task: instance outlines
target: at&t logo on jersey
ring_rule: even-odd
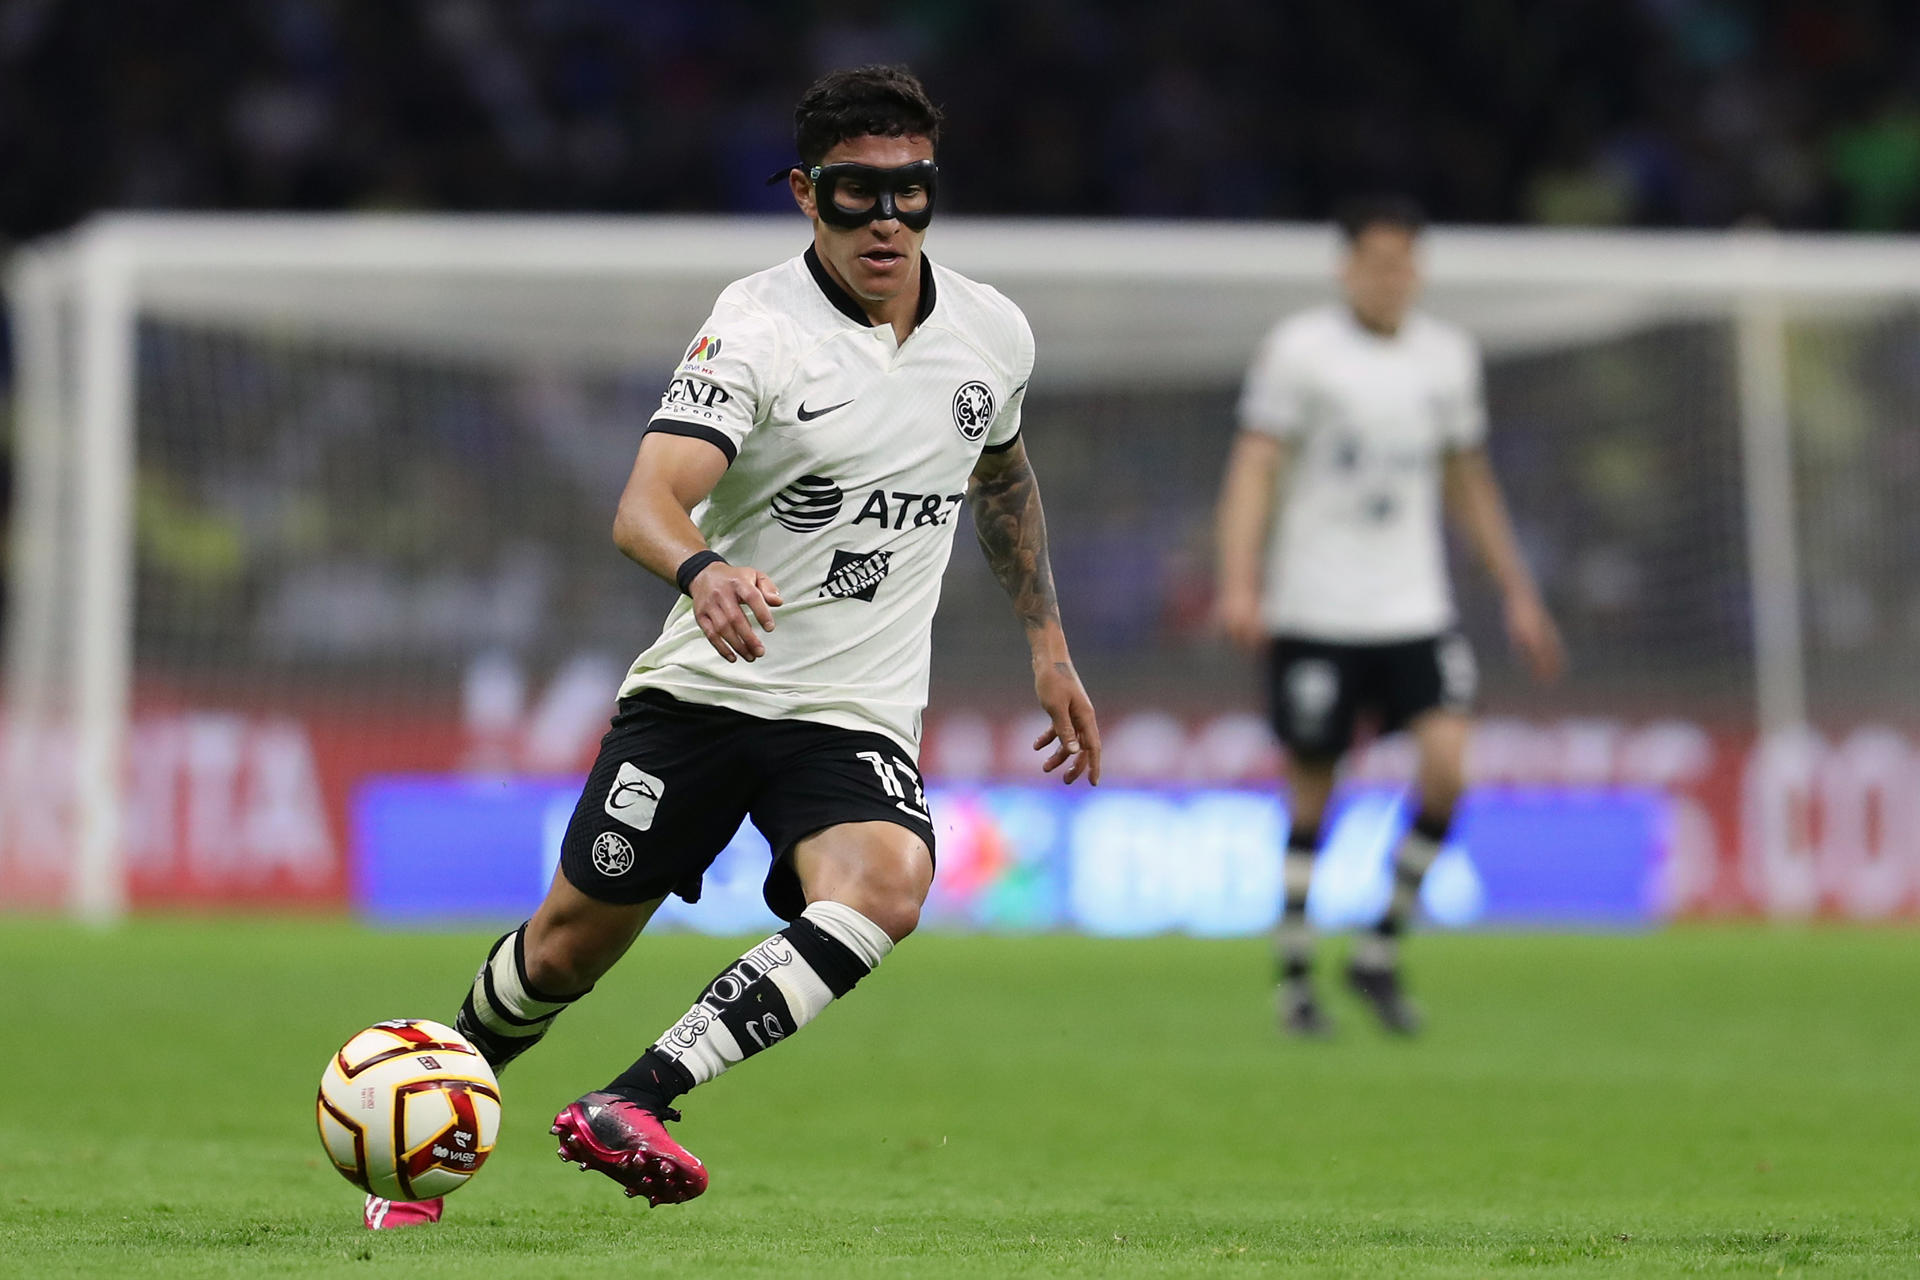
[[[870,520],[885,528],[893,529],[935,527],[946,525],[965,498],[965,492],[945,495],[876,489],[872,490],[852,522],[855,526]]]
[[[817,531],[830,525],[840,512],[844,499],[842,489],[830,478],[809,474],[797,479],[775,494],[770,503],[771,513],[776,522],[792,532],[801,533]]]
[[[891,553],[885,550],[863,553],[854,553],[835,549],[831,568],[820,594],[840,599],[858,599],[868,602],[873,600],[880,584],[889,572]]]
[[[995,402],[991,389],[983,382],[971,381],[964,384],[956,391],[952,404],[954,423],[965,440],[976,443],[984,437],[993,419]]]

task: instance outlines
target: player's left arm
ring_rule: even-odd
[[[1564,666],[1564,652],[1559,633],[1542,600],[1533,577],[1521,555],[1502,494],[1484,448],[1477,445],[1448,451],[1444,464],[1444,493],[1455,523],[1468,538],[1501,591],[1509,639],[1526,660],[1535,677],[1545,683],[1557,680]]]
[[[1094,709],[1071,660],[1061,622],[1037,481],[1022,441],[1017,435],[1007,447],[982,453],[969,481],[968,501],[979,542],[996,577],[1009,596],[1026,633],[1032,657],[1036,695],[1052,724],[1033,744],[1037,751],[1052,744],[1055,749],[1042,768],[1049,773],[1066,764],[1063,782],[1070,784],[1084,774],[1093,786],[1099,782],[1101,745]]]

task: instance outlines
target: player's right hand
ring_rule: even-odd
[[[1220,625],[1231,642],[1246,653],[1257,653],[1267,641],[1268,637],[1262,620],[1258,593],[1241,589],[1222,587],[1216,601],[1216,614]]]
[[[754,620],[765,633],[776,629],[772,609],[784,603],[778,588],[766,575],[751,567],[717,562],[706,566],[689,584],[695,619],[716,652],[730,663],[743,658],[750,662],[765,654],[765,644],[753,630]]]

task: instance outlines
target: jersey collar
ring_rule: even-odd
[[[809,246],[804,253],[805,262],[818,288],[834,308],[864,327],[875,327],[856,300],[828,274],[813,245]],[[931,261],[923,252],[921,264],[920,298],[914,322],[916,328],[927,320],[934,308],[936,299],[935,277]]]

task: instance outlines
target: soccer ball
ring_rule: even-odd
[[[495,1146],[500,1120],[500,1095],[495,1075],[479,1051],[452,1028],[420,1018],[379,1022],[353,1036],[330,1060],[319,1083],[317,1121],[321,1139],[334,1166],[352,1183],[375,1196],[413,1202],[445,1195],[467,1183]]]

